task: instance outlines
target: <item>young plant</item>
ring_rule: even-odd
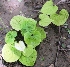
[[[46,34],[43,28],[39,27],[36,26],[36,22],[37,23],[34,19],[30,18],[23,17],[23,16],[18,15],[16,16],[15,16],[11,19],[10,24],[12,26],[13,30],[9,31],[6,35],[5,40],[6,44],[4,46],[2,50],[2,55],[3,59],[7,62],[14,62],[18,60],[24,65],[29,66],[33,66],[36,60],[37,56],[37,51],[35,50],[36,46],[37,46],[41,43],[39,42],[42,42],[43,39],[46,38]],[[22,42],[21,40],[17,41],[16,37],[18,37],[18,34],[16,33],[21,32],[20,36],[21,34],[23,38]],[[25,44],[24,42],[25,40]]]
[[[68,10],[63,9],[58,13],[57,14],[58,7],[57,6],[53,4],[52,0],[48,1],[45,3],[40,11],[42,14],[39,15],[40,21],[39,20],[39,25],[44,27],[49,25],[50,23],[51,25],[51,22],[56,25],[59,26],[64,24],[67,20],[69,15],[67,11]]]

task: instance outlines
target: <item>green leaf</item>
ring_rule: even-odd
[[[18,15],[16,16],[15,16],[11,19],[10,24],[12,27],[14,29],[18,31],[22,29],[23,27],[23,23],[26,22],[27,18],[19,15]]]
[[[43,28],[39,27],[37,27],[37,29],[41,34],[41,39],[42,41],[45,37],[46,39],[46,33]]]
[[[46,59],[43,57],[40,59],[43,61]]]
[[[49,17],[54,21],[52,23],[58,26],[63,25],[67,20],[69,15],[67,11],[68,10],[63,9],[58,13],[60,14],[54,14]]]
[[[31,33],[28,32],[24,34],[24,40],[27,45],[33,45],[34,48],[40,44],[41,40],[41,35],[39,31],[35,31]]]
[[[5,44],[2,50],[2,55],[3,59],[7,62],[13,62],[17,61],[20,57],[21,56],[21,52],[17,50],[13,47],[8,44]]]
[[[27,57],[28,57],[32,54],[34,50],[32,45],[30,45],[23,51],[23,55]]]
[[[29,66],[33,66],[35,62],[37,57],[37,53],[36,50],[33,50],[33,53],[28,57],[27,57],[22,54],[22,55],[19,60],[23,65]]]
[[[15,31],[10,31],[6,34],[5,41],[5,42],[9,44],[13,44],[16,36],[17,36],[17,32]]]
[[[52,1],[47,1],[43,6],[40,12],[42,12],[44,14],[50,15],[56,13],[56,12],[58,9],[59,8],[55,5],[54,5]]]
[[[23,23],[23,28],[21,29],[21,33],[24,37],[24,33],[29,32],[30,32],[34,31],[36,27],[36,23],[37,23],[34,19],[30,18],[27,18],[26,22]]]
[[[41,20],[39,21],[39,25],[44,27],[49,25],[53,20],[49,18],[49,16],[45,14],[40,14],[39,17]]]

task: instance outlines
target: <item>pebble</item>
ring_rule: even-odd
[[[70,38],[70,34],[68,34],[68,38]]]
[[[54,67],[54,64],[52,64],[48,67]]]
[[[41,63],[41,66],[44,66],[44,63]]]
[[[61,2],[65,2],[67,0],[61,0]]]
[[[67,45],[67,48],[70,48],[70,45]]]
[[[64,28],[67,28],[67,26],[64,26]]]

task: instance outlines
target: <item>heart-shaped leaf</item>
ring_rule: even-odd
[[[24,40],[27,45],[33,45],[34,48],[40,44],[41,40],[41,35],[39,31],[35,31],[31,33],[29,32],[25,33],[24,36]]]
[[[26,22],[23,23],[23,28],[21,29],[21,33],[24,37],[24,33],[29,32],[30,32],[34,31],[36,27],[36,23],[37,23],[34,19],[30,18],[27,18]]]
[[[46,39],[46,33],[43,28],[39,27],[37,27],[37,29],[41,34],[41,42],[45,37]]]
[[[34,50],[32,45],[30,45],[23,51],[23,55],[27,57],[28,57],[32,54]]]
[[[55,4],[54,6],[52,1],[47,1],[43,6],[40,12],[42,12],[44,14],[50,15],[56,13],[56,12],[58,9],[58,8]]]
[[[53,20],[49,18],[49,16],[45,14],[40,14],[39,17],[41,20],[39,21],[39,25],[44,27],[49,25]]]
[[[23,27],[23,23],[26,22],[27,18],[19,15],[18,15],[16,16],[15,16],[11,19],[10,24],[12,27],[14,29],[18,31],[22,29]]]
[[[10,45],[9,44],[5,44],[2,50],[2,55],[3,59],[7,62],[13,62],[17,61],[20,57],[21,56],[21,52],[16,49]]]
[[[37,53],[36,50],[33,50],[33,52],[29,57],[25,56],[24,57],[23,53],[19,59],[20,62],[24,65],[29,66],[33,66],[35,62],[37,57]]]
[[[15,31],[10,31],[6,34],[5,41],[5,42],[9,44],[13,44],[16,36],[17,36],[17,32]]]
[[[69,15],[67,11],[68,10],[63,9],[58,13],[60,14],[54,14],[49,17],[54,21],[52,23],[58,26],[63,25],[66,21],[67,20]]]

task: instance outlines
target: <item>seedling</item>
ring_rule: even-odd
[[[34,19],[30,18],[28,18],[18,15],[19,16],[15,16],[11,19],[10,24],[12,26],[13,30],[9,31],[6,35],[5,40],[6,44],[4,46],[2,50],[2,55],[3,59],[7,62],[14,62],[18,60],[24,65],[29,66],[33,66],[36,60],[37,56],[37,51],[35,50],[36,46],[37,46],[41,43],[39,42],[42,42],[43,39],[46,38],[46,34],[43,28],[36,26],[36,22],[37,23]],[[23,38],[22,42],[21,40],[19,40],[19,43],[16,38],[17,36],[18,38],[18,34],[16,33],[21,32],[20,36],[21,34]]]
[[[43,57],[40,59],[43,61],[46,59]]]
[[[48,1],[45,3],[40,11],[42,14],[39,15],[39,18],[42,20],[39,21],[39,25],[44,27],[49,25],[50,23],[51,25],[51,22],[56,25],[59,26],[64,24],[67,20],[69,15],[67,11],[68,10],[63,9],[58,13],[57,14],[58,7],[57,6],[53,4],[52,0],[51,0],[49,1]]]

